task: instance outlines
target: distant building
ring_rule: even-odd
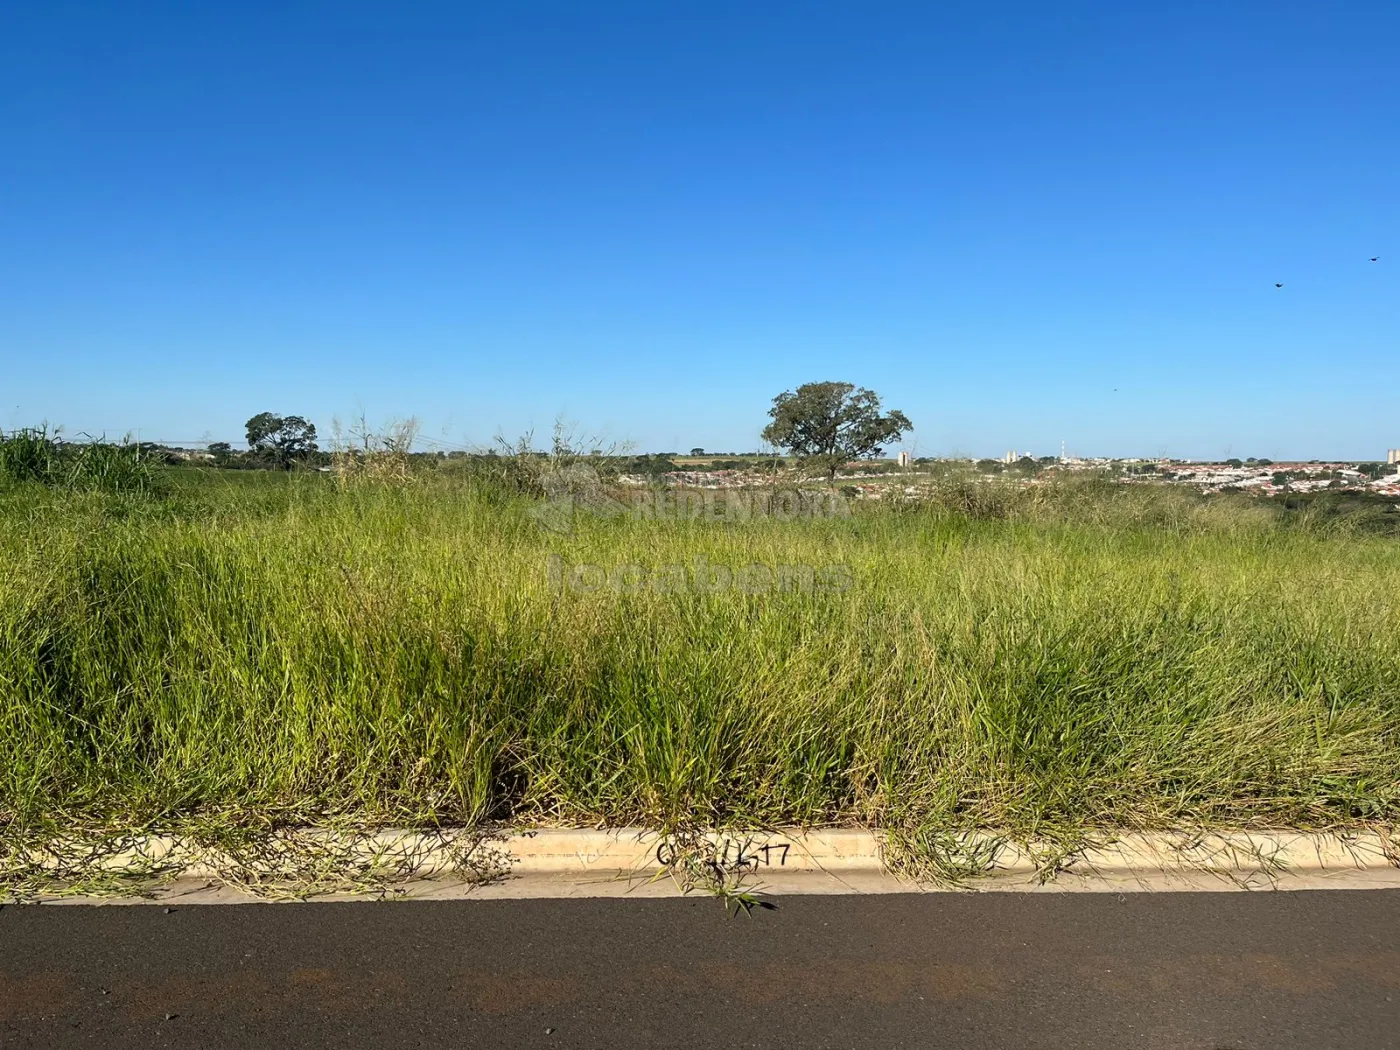
[[[1387,462],[1390,464],[1400,464],[1400,449],[1390,449],[1387,454]]]
[[[911,454],[907,451],[900,451],[897,458],[898,466],[901,467],[906,467],[910,465],[911,459]]]

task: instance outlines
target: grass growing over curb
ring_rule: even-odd
[[[481,479],[417,478],[405,484],[336,484],[321,475],[187,475],[148,499],[15,485],[0,493],[0,834],[13,842],[66,829],[176,828],[211,838],[302,823],[422,826],[500,821],[678,827],[850,823],[894,828],[912,856],[962,830],[988,828],[1073,842],[1094,828],[1340,826],[1393,822],[1400,809],[1400,545],[1394,538],[1286,522],[1257,504],[1098,484],[1020,489],[954,485],[912,503],[859,506],[851,517],[719,523],[576,515],[567,534],[541,529],[531,500]],[[691,570],[703,565],[840,568],[848,587],[657,590],[647,584],[664,565]],[[567,570],[580,564],[586,586],[609,574],[621,586],[569,587]]]

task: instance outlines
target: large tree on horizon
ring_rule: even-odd
[[[831,479],[839,467],[849,460],[875,457],[882,453],[884,444],[899,439],[903,432],[914,428],[912,422],[898,409],[882,416],[880,398],[874,391],[842,382],[814,382],[801,385],[794,391],[785,391],[774,398],[769,413],[771,421],[762,432],[763,439],[776,447],[785,449],[805,463],[821,467]]]
[[[270,412],[262,412],[249,419],[246,424],[246,436],[250,452],[255,456],[274,463],[284,469],[289,469],[296,460],[305,459],[318,450],[316,426],[299,416],[282,417]]]

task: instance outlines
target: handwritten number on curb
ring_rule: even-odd
[[[703,862],[719,874],[738,872],[773,866],[785,866],[790,847],[788,843],[768,844],[754,847],[751,840],[740,841],[726,838],[721,840],[722,846],[713,857]],[[664,839],[656,846],[655,855],[656,862],[663,867],[671,867],[679,860],[675,846],[668,840]]]

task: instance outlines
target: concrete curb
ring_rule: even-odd
[[[274,897],[348,899],[387,894],[429,897],[666,896],[697,890],[752,890],[776,893],[886,893],[949,889],[1036,891],[1095,891],[1356,888],[1400,887],[1400,846],[1383,833],[1323,834],[1294,832],[1128,833],[1107,837],[1069,855],[1041,843],[1017,844],[991,833],[954,836],[938,845],[942,884],[919,883],[889,870],[883,835],[869,830],[833,829],[710,833],[681,840],[642,828],[601,830],[557,829],[487,833],[472,830],[344,832],[311,829],[285,833],[252,855],[242,857],[160,836],[138,837],[94,863],[101,872],[130,881],[130,890],[150,899],[223,902]],[[32,870],[56,870],[60,849],[47,869],[42,853],[30,861]]]

